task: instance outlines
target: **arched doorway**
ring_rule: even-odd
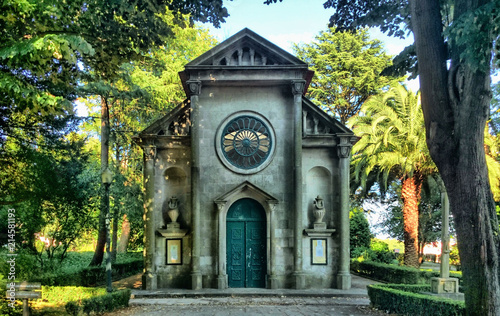
[[[265,287],[267,261],[266,236],[266,214],[264,209],[261,204],[254,200],[249,198],[243,198],[232,204],[228,211],[226,221],[227,235],[226,244],[227,254],[226,258],[228,278],[228,286],[234,288],[238,287],[261,288]]]

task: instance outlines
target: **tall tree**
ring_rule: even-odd
[[[489,181],[484,148],[484,129],[488,115],[491,97],[490,76],[492,57],[499,63],[500,2],[493,0],[405,0],[401,1],[381,0],[376,1],[364,0],[354,2],[347,0],[327,0],[323,6],[336,10],[330,19],[330,24],[342,29],[355,29],[368,26],[377,26],[390,35],[402,37],[412,31],[415,41],[412,49],[416,53],[426,131],[426,138],[430,153],[438,168],[446,187],[450,200],[450,207],[455,219],[457,238],[464,278],[467,315],[500,315],[500,282],[499,271],[500,231]],[[492,54],[495,42],[497,52]],[[266,4],[278,0],[266,0]],[[403,53],[412,52],[410,48]]]
[[[435,172],[436,168],[425,145],[424,122],[418,96],[400,85],[384,93],[370,98],[361,108],[361,114],[352,118],[350,123],[356,135],[362,138],[354,145],[352,162],[355,167],[355,176],[364,186],[369,175],[374,172],[383,175],[385,186],[390,173],[401,181],[401,197],[403,204],[404,246],[405,244],[404,265],[419,267],[418,242],[419,213],[418,206],[420,198],[421,187],[425,176]]]
[[[345,124],[349,118],[357,114],[363,103],[371,96],[376,94],[383,88],[387,88],[391,82],[404,80],[404,78],[397,78],[390,76],[381,75],[382,71],[391,65],[391,56],[387,55],[381,42],[375,39],[369,39],[368,29],[362,29],[351,33],[339,31],[335,28],[330,28],[326,31],[321,31],[312,44],[295,44],[293,48],[297,56],[308,63],[310,67],[315,73],[308,90],[308,97],[325,111]]]
[[[114,78],[106,81],[101,81],[88,86],[89,94],[99,92],[100,96],[90,95],[85,101],[91,116],[99,117],[99,111],[104,108],[99,101],[105,98],[109,111],[110,143],[110,167],[115,175],[110,194],[113,197],[110,208],[115,217],[113,224],[114,228],[118,224],[116,218],[122,211],[130,221],[130,226],[125,225],[136,235],[143,229],[141,204],[137,197],[141,193],[142,183],[142,151],[132,143],[131,136],[140,131],[183,101],[185,97],[178,74],[186,63],[214,46],[216,41],[209,35],[208,31],[197,27],[191,27],[187,18],[183,22],[173,26],[174,37],[167,39],[162,46],[150,50],[145,59],[123,64]],[[85,131],[90,135],[99,133],[101,121],[97,120],[87,122],[84,127]],[[116,229],[113,229],[113,238],[117,240]],[[173,15],[165,15],[164,19],[170,20]],[[130,239],[125,236],[124,240]],[[127,246],[122,244],[122,248]]]
[[[60,119],[72,114],[74,101],[79,94],[83,83],[95,82],[113,79],[123,63],[138,60],[143,60],[152,48],[162,45],[173,36],[173,26],[185,23],[185,15],[189,15],[192,21],[210,22],[216,26],[227,16],[227,11],[222,5],[222,0],[184,1],[143,1],[119,0],[114,1],[82,0],[63,1],[49,0],[5,0],[0,5],[0,10],[3,16],[0,20],[0,88],[1,100],[0,113],[3,117],[0,121],[1,143],[15,135],[12,133],[13,119],[19,113],[38,120],[41,124],[18,126],[17,128],[38,130],[52,119]],[[92,263],[99,264],[99,253]],[[104,246],[101,241],[98,247]]]

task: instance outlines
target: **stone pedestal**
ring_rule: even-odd
[[[271,276],[268,276],[268,288],[273,289],[277,289],[281,288],[280,283],[279,285],[279,281],[277,277],[278,276],[273,275],[269,275]]]
[[[337,275],[337,280],[336,278],[337,284],[337,288],[343,290],[347,290],[351,288],[351,277],[350,273],[340,273],[338,274]]]
[[[306,287],[306,275],[303,273],[293,273],[295,289],[305,289]]]
[[[149,272],[145,272],[142,276],[142,289],[145,290],[156,290],[157,288],[157,275],[154,273]]]
[[[434,277],[436,278],[431,278],[431,292],[439,294],[445,294],[458,293],[459,291],[459,282],[457,278],[442,278]]]
[[[191,289],[193,290],[197,290],[202,289],[202,274],[200,273],[192,273],[191,276],[191,285],[192,285]]]
[[[227,289],[228,287],[228,281],[227,274],[219,274],[217,278],[217,288],[220,289]]]
[[[167,229],[160,229],[156,230],[164,237],[169,238],[180,238],[184,237],[187,233],[188,229],[180,229],[180,227],[178,223],[174,223],[178,225],[173,225],[167,224]]]

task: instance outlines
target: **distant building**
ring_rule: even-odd
[[[145,271],[142,284],[146,289],[167,288],[209,288],[246,287],[269,288],[332,288],[349,289],[351,285],[349,266],[349,167],[351,147],[357,139],[350,130],[322,111],[304,96],[313,74],[305,63],[248,29],[244,29],[189,63],[180,74],[187,100],[134,138],[144,151],[145,213]]]

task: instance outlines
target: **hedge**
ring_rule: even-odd
[[[387,312],[413,316],[422,315],[457,316],[465,315],[465,303],[461,301],[456,301],[449,299],[436,297],[418,293],[431,291],[430,285],[419,284],[415,285],[387,284],[368,285],[368,293],[372,306],[376,308]]]
[[[402,284],[430,284],[431,277],[439,277],[440,275],[438,271],[422,270],[410,267],[392,265],[368,261],[359,262],[355,260],[351,262],[351,270],[360,275],[384,282]],[[461,287],[462,279],[462,274],[459,272],[450,272],[450,276],[458,278]]]
[[[68,314],[76,316],[84,314],[90,315],[91,313],[100,314],[106,312],[110,312],[118,308],[124,307],[128,307],[130,297],[131,293],[130,289],[125,289],[103,295],[97,296],[91,298],[83,299],[79,301],[73,301],[69,302],[65,305],[65,309]]]
[[[32,278],[30,282],[39,282],[43,285],[52,286],[83,286],[87,287],[105,284],[106,278],[105,266],[97,266],[95,267],[87,267],[81,270],[74,272],[68,272],[49,274],[45,274],[37,278]],[[117,280],[135,273],[142,271],[143,267],[143,259],[136,259],[131,261],[112,264],[112,272],[113,280]]]

